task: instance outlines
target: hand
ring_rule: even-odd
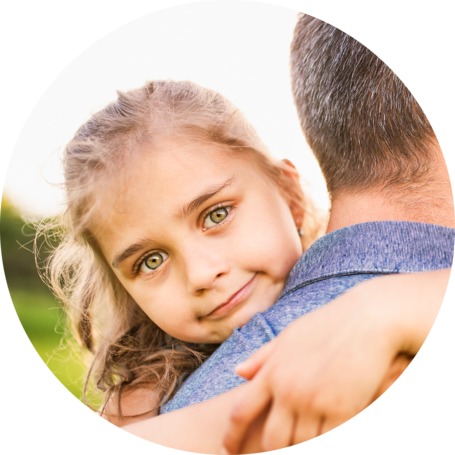
[[[415,354],[428,333],[439,308],[448,278],[448,272],[441,271],[424,274],[381,278],[362,284],[328,305],[301,318],[293,323],[274,340],[262,348],[247,361],[237,367],[237,373],[252,381],[245,385],[235,402],[223,443],[223,452],[238,453],[249,426],[264,410],[270,407],[262,434],[262,450],[274,450],[305,441],[326,432],[351,418],[366,407],[396,379],[409,363],[409,359],[394,360],[404,347],[409,348],[411,354]],[[411,327],[404,327],[401,321],[412,319]],[[409,309],[415,310],[413,316],[409,316]]]
[[[246,385],[234,405],[228,429],[223,444],[228,453],[238,453],[245,435],[250,425],[266,407],[271,406],[263,431],[262,447],[265,451],[274,450],[311,439],[337,426],[355,415],[370,403],[393,358],[393,347],[374,353],[374,345],[368,348],[363,340],[370,336],[367,329],[353,325],[352,315],[346,316],[339,312],[335,315],[321,309],[295,322],[275,340],[265,346],[237,369],[238,374],[252,381]]]

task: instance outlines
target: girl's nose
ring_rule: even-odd
[[[184,260],[189,293],[193,295],[200,295],[204,290],[208,290],[213,288],[221,277],[229,273],[230,269],[228,262],[223,258],[221,254],[215,250],[210,248],[205,249],[197,248],[192,249],[186,248]]]

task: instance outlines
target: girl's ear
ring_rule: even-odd
[[[281,187],[284,192],[290,209],[296,224],[297,229],[302,228],[305,213],[304,208],[305,205],[303,192],[300,184],[298,171],[292,162],[286,159],[282,159],[280,168],[282,176],[282,182]]]
[[[280,164],[281,164],[280,168],[283,178],[285,185],[284,189],[286,193],[290,193],[288,194],[294,196],[296,192],[302,192],[300,184],[300,177],[298,172],[294,164],[290,160],[286,159],[282,159]]]
[[[299,180],[299,174],[295,166],[290,160],[286,159],[281,159],[282,163],[284,163],[284,166],[282,166],[283,173],[288,174],[289,177],[295,177]]]
[[[290,160],[286,159],[282,159],[282,163],[283,162],[289,166],[295,169],[297,168],[295,166]]]

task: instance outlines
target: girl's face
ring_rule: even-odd
[[[220,343],[229,337],[235,328],[245,325],[255,313],[264,311],[273,305],[283,288],[288,274],[302,253],[302,248],[290,208],[276,186],[269,182],[252,160],[226,153],[213,144],[182,144],[175,141],[161,142],[153,153],[146,153],[131,174],[127,184],[121,186],[106,203],[103,219],[93,232],[106,259],[125,288],[146,314],[165,332],[178,339],[189,342]],[[290,185],[299,183],[290,179]]]

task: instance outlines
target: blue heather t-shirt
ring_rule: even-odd
[[[256,350],[275,337],[287,326],[297,318],[328,303],[352,287],[368,279],[386,274],[424,272],[451,267],[454,253],[455,230],[440,226],[418,223],[386,221],[360,224],[351,226],[329,233],[315,242],[301,257],[292,270],[283,291],[274,305],[263,313],[257,313],[245,326],[235,329],[233,333],[211,356],[200,368],[191,374],[173,398],[160,409],[162,414],[204,401],[217,396],[243,383],[245,379],[237,376],[234,370],[236,365],[250,357]]]

